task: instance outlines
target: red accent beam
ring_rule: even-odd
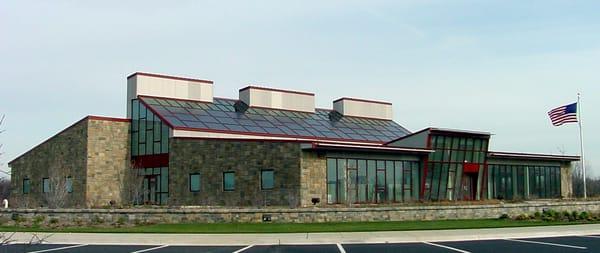
[[[149,168],[164,167],[168,167],[169,165],[169,154],[158,154],[156,155],[146,155],[133,157],[132,161],[133,163],[134,168]]]

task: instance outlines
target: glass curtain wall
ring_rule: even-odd
[[[132,102],[131,114],[132,118],[131,131],[131,153],[132,159],[142,156],[165,154],[169,153],[169,127],[164,123],[138,100],[134,99]],[[138,199],[137,204],[166,204],[168,199],[168,167],[162,167],[158,168],[135,168],[142,181],[141,190],[141,195]]]
[[[419,188],[419,161],[379,160],[353,159],[339,158],[327,158],[327,203],[331,204],[340,203],[371,203],[400,202],[413,201],[418,200]]]
[[[140,196],[136,198],[138,202],[134,204],[140,204],[163,205],[167,204],[168,196],[169,196],[168,189],[168,167],[160,167],[158,168],[143,168],[135,169],[140,180],[141,186],[141,191],[139,191]]]
[[[131,152],[132,156],[136,156],[160,154],[164,154],[169,152],[169,127],[160,120],[158,116],[155,115],[136,99],[132,100],[132,106],[131,145]]]
[[[514,165],[506,165],[490,164],[488,167],[488,197],[499,199],[527,199],[550,198],[557,198],[561,196],[560,166],[536,166]]]
[[[451,136],[431,135],[431,147],[436,152],[429,154],[424,192],[424,199],[429,200],[449,200],[466,199],[469,194],[476,190],[476,185],[472,185],[472,181],[466,182],[463,178],[464,173],[463,169],[465,164],[477,167],[480,175],[483,172],[488,145],[488,140],[481,138],[471,138]],[[472,176],[477,179],[478,174]]]

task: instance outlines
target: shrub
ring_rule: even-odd
[[[98,224],[102,224],[104,221],[100,216],[96,215],[94,215],[91,220],[93,222],[91,223]]]
[[[535,212],[534,214],[534,218],[536,219],[540,219],[542,216],[543,215],[539,212]]]
[[[50,224],[54,225],[59,223],[59,219],[54,217],[50,219],[49,222]]]
[[[590,217],[589,213],[588,213],[584,211],[585,212],[581,212],[578,217],[578,219],[583,220],[588,220]]]
[[[34,226],[35,225],[40,225],[38,224],[43,223],[46,218],[46,217],[42,215],[38,215],[39,216],[35,216],[33,219]]]
[[[575,221],[573,220],[578,220],[579,218],[579,213],[576,211],[572,211],[571,214],[571,219],[569,220]]]
[[[118,225],[122,225],[126,223],[126,221],[125,217],[122,217],[122,216],[118,218],[116,222]]]
[[[503,214],[498,218],[501,220],[508,219],[509,217],[509,215],[507,214]]]
[[[528,220],[530,218],[529,215],[525,214],[521,214],[519,215],[514,219],[516,220],[520,220],[520,221],[524,220]]]

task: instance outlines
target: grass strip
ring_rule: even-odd
[[[46,232],[57,233],[61,232],[68,233],[199,233],[206,234],[229,233],[296,233],[339,232],[358,232],[391,231],[435,230],[450,229],[466,229],[489,228],[519,227],[563,225],[590,224],[594,222],[539,221],[534,221],[530,220],[526,221],[493,219],[478,219],[474,220],[449,220],[427,221],[403,221],[381,222],[347,222],[325,223],[199,223],[142,225],[133,227],[67,227],[57,228],[35,227],[0,226],[0,231],[5,232]]]

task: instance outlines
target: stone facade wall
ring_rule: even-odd
[[[25,219],[31,220],[36,216],[45,215],[59,220],[64,223],[70,223],[79,225],[96,222],[109,223],[115,223],[121,220],[129,224],[152,223],[187,223],[191,222],[204,223],[238,222],[261,223],[264,215],[271,215],[271,222],[278,223],[344,222],[367,221],[398,221],[421,220],[474,219],[486,219],[497,218],[504,214],[514,217],[521,214],[531,214],[548,209],[559,211],[600,212],[600,201],[577,202],[571,201],[542,202],[538,201],[513,204],[474,205],[434,206],[429,205],[417,206],[376,207],[360,208],[275,208],[255,209],[245,208],[177,209],[4,209],[0,210],[0,217],[5,220],[11,220],[17,215]]]
[[[88,132],[87,175],[88,179],[86,195],[86,206],[91,207],[107,206],[111,200],[118,204],[122,204],[125,173],[129,166],[129,148],[130,144],[129,133],[130,122],[92,119],[88,123]]]
[[[300,193],[300,203],[302,207],[313,206],[312,198],[319,198],[320,202],[315,206],[322,206],[327,204],[327,183],[326,179],[327,177],[326,158],[325,154],[313,151],[303,151],[302,155],[300,177],[301,184]]]
[[[573,189],[572,174],[573,172],[571,163],[563,163],[560,170],[561,172],[561,196],[564,198],[572,198],[573,196]]]
[[[300,198],[300,167],[301,151],[299,143],[287,142],[213,140],[173,138],[170,144],[169,167],[169,205],[248,206],[297,206]],[[271,190],[261,190],[261,172],[264,168],[274,170],[275,187]],[[235,191],[223,191],[223,172],[235,171]],[[200,173],[200,192],[189,192],[189,173]]]
[[[86,171],[87,138],[88,130],[88,123],[87,118],[76,123],[9,163],[12,172],[11,185],[12,190],[10,203],[15,206],[24,207],[31,207],[48,206],[48,201],[57,202],[65,202],[63,206],[70,207],[81,207],[85,204],[87,178]],[[51,182],[51,188],[55,184],[61,184],[57,180],[61,180],[68,176],[72,177],[73,185],[73,192],[59,196],[53,192],[47,193],[42,193],[42,178],[49,178]],[[23,179],[29,178],[30,182],[30,194],[23,194]]]

